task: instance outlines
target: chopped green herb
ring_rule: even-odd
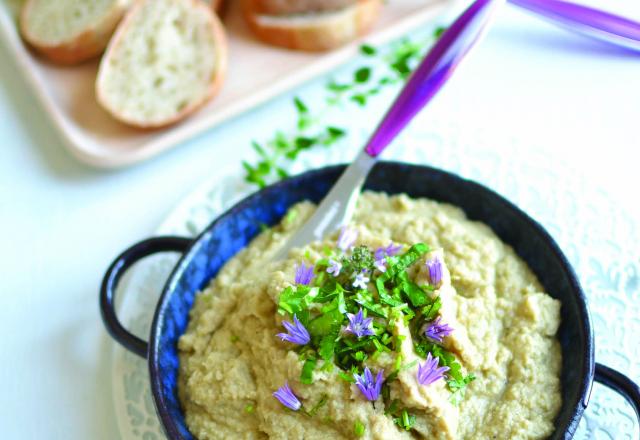
[[[301,371],[300,380],[303,384],[309,384],[313,383],[313,370],[315,369],[317,361],[313,358],[308,358],[305,362]]]
[[[328,401],[328,395],[324,394],[323,394],[317,403],[308,411],[308,415],[310,416],[314,416]]]
[[[354,433],[357,437],[361,437],[364,436],[365,432],[365,426],[360,420],[356,420],[355,422],[354,429]]]
[[[350,78],[339,81],[331,79],[326,86],[326,98],[327,108],[313,110],[298,96],[293,99],[295,111],[295,128],[287,133],[278,130],[271,138],[259,145],[255,143],[254,147],[258,160],[253,164],[246,161],[242,162],[245,172],[245,180],[261,188],[275,180],[288,177],[287,164],[297,159],[300,154],[318,146],[329,146],[335,144],[346,136],[346,131],[340,128],[338,133],[322,126],[325,122],[323,116],[330,113],[331,108],[351,102],[363,107],[367,105],[370,98],[379,94],[382,90],[398,84],[406,80],[426,51],[443,32],[443,28],[438,28],[429,36],[421,41],[404,38],[380,49],[365,44],[360,47],[360,53],[371,61],[377,61],[377,65],[356,67]]]
[[[443,26],[440,26],[436,28],[434,32],[434,37],[437,39],[441,37],[447,29],[447,28]]]
[[[355,383],[355,380],[353,376],[343,371],[340,371],[338,374],[339,377],[346,382],[351,383]]]
[[[308,108],[299,97],[295,97],[294,100],[295,106],[299,113],[309,113],[309,109]]]
[[[360,83],[364,83],[368,81],[371,75],[371,68],[369,67],[362,67],[355,72],[354,77],[355,82]]]
[[[362,54],[372,56],[370,55],[375,55],[377,52],[376,48],[372,46],[364,44],[360,48],[360,50]]]
[[[467,385],[475,379],[475,375],[471,374],[465,376],[460,380],[448,380],[447,385],[452,394],[450,398],[450,402],[455,405],[459,405],[464,398],[466,390]]]
[[[415,353],[428,361],[418,366],[418,381],[425,386],[444,378],[451,394],[450,401],[457,405],[464,397],[466,387],[475,377],[471,374],[465,376],[456,356],[441,345],[446,323],[441,323],[438,312],[442,305],[441,297],[433,297],[433,286],[416,284],[410,276],[412,266],[420,263],[430,247],[422,243],[413,244],[403,255],[388,254],[380,257],[381,249],[374,252],[365,246],[344,245],[339,241],[336,250],[325,250],[325,256],[309,267],[316,270],[315,284],[300,279],[301,264],[296,272],[295,284],[282,289],[278,301],[278,312],[293,315],[295,326],[304,337],[296,343],[291,335],[279,336],[298,345],[295,349],[301,363],[300,383],[307,385],[313,383],[315,370],[329,372],[338,367],[337,376],[348,383],[355,383],[366,399],[373,402],[382,396],[386,412],[401,429],[412,430],[417,418],[391,398],[390,384],[397,379],[400,372],[416,365],[417,360],[404,364],[406,347],[401,346],[408,340],[412,342]],[[378,369],[375,382],[370,369],[371,360],[383,362],[388,371],[380,388],[374,383],[383,379],[382,369]],[[341,266],[335,270],[327,270],[339,260]],[[407,326],[411,338],[397,326]],[[318,409],[309,411],[303,408],[303,413],[312,416]],[[312,260],[312,254],[307,250],[304,260]],[[297,397],[285,396],[298,406]],[[438,367],[438,376],[428,375]],[[357,277],[365,274],[367,283]],[[384,259],[385,266],[380,267],[380,258]],[[283,405],[292,408],[286,400]],[[322,399],[315,408],[324,404]],[[394,361],[389,369],[390,358]]]
[[[251,414],[249,413],[253,413],[255,410],[255,409],[254,405],[250,404],[247,404],[244,409],[245,412]]]

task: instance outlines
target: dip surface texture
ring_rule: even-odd
[[[389,386],[391,395],[416,418],[410,430],[401,429],[386,412],[381,398],[372,405],[352,383],[339,378],[340,368],[324,368],[320,359],[311,384],[300,383],[302,363],[294,345],[275,336],[284,331],[282,321],[292,318],[278,313],[278,298],[283,289],[294,284],[295,267],[302,262],[313,263],[325,257],[323,249],[335,246],[337,234],[303,249],[293,249],[287,261],[271,263],[271,256],[315,209],[309,202],[296,205],[281,224],[260,234],[250,245],[229,261],[209,287],[197,295],[188,328],[179,341],[180,367],[178,392],[190,431],[199,439],[338,439],[347,438],[386,439],[544,439],[554,431],[553,421],[561,405],[561,349],[555,335],[560,323],[560,303],[546,294],[528,266],[484,224],[468,220],[460,209],[434,201],[366,192],[361,197],[351,226],[358,231],[357,244],[374,249],[394,243],[404,245],[405,250],[415,243],[426,243],[431,249],[429,257],[437,256],[445,262],[441,283],[434,293],[442,299],[440,318],[455,330],[441,344],[456,356],[465,373],[473,373],[476,379],[468,385],[464,397],[456,406],[444,379],[425,386],[416,381],[417,363],[424,360],[415,353],[408,328],[399,323],[394,331],[405,336],[401,349],[403,367]],[[326,401],[312,417],[286,408],[271,394],[287,382],[306,408],[311,408],[325,396]],[[372,370],[392,372],[398,353],[390,352],[365,361]],[[422,260],[413,272],[417,284],[427,271]]]

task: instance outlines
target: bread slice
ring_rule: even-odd
[[[21,11],[20,20],[20,30],[23,37],[34,49],[54,62],[65,64],[76,64],[96,56],[104,51],[117,25],[128,8],[130,0],[27,0]]]
[[[127,124],[142,128],[155,128],[173,124],[195,111],[216,94],[222,84],[227,64],[227,42],[222,25],[210,6],[199,0],[139,0],[128,13],[116,32],[101,62],[96,83],[96,94],[99,103],[117,119]]]
[[[285,15],[306,13],[324,11],[337,10],[351,6],[360,0],[249,0],[250,8],[258,14],[275,15]]]
[[[371,28],[378,16],[382,5],[382,0],[360,0],[350,6],[336,10],[288,15],[271,15],[261,14],[253,10],[253,0],[245,0],[243,4],[244,15],[250,27],[257,37],[266,43],[291,49],[310,51],[322,51],[332,49],[343,45],[355,39],[364,34]]]

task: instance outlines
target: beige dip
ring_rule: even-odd
[[[331,439],[354,438],[354,421],[363,422],[365,439],[543,439],[554,431],[553,421],[561,405],[560,381],[561,351],[555,336],[559,324],[560,303],[545,293],[535,276],[510,247],[502,243],[486,225],[468,220],[460,209],[424,199],[414,200],[404,196],[364,193],[352,224],[359,232],[358,243],[374,249],[392,241],[406,246],[422,241],[442,255],[447,267],[439,293],[444,303],[439,313],[455,331],[443,341],[444,347],[456,354],[465,371],[474,373],[477,379],[470,384],[460,405],[453,405],[443,380],[424,387],[416,382],[416,366],[403,370],[391,385],[391,394],[418,417],[412,431],[402,430],[384,412],[383,405],[366,401],[355,386],[337,378],[338,368],[329,373],[315,369],[313,385],[299,383],[302,363],[290,345],[274,336],[283,330],[277,308],[278,294],[294,280],[294,266],[302,260],[313,262],[322,257],[322,248],[335,245],[336,236],[291,253],[288,262],[269,263],[271,255],[310,214],[314,207],[306,202],[293,208],[297,215],[288,215],[281,225],[263,233],[226,265],[211,285],[197,296],[188,329],[179,342],[180,358],[179,393],[189,429],[199,439]],[[328,401],[313,418],[285,409],[271,394],[287,381],[301,401],[313,404],[322,393],[328,395]],[[379,357],[368,365],[390,371],[394,362],[393,354]],[[402,350],[405,363],[417,358],[410,340],[405,340]],[[409,332],[399,324],[396,332]]]

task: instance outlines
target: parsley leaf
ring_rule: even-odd
[[[371,56],[376,54],[377,52],[376,48],[372,46],[364,44],[360,48],[361,53],[365,55]]]
[[[379,294],[385,303],[395,306],[402,304],[398,301],[389,301],[387,298],[389,297],[385,287],[385,283],[391,280],[405,270],[423,255],[429,251],[429,247],[421,242],[412,246],[406,253],[399,257],[394,264],[389,264],[389,266],[383,274],[376,279],[376,286]]]
[[[369,67],[363,67],[359,69],[354,73],[354,78],[355,82],[360,83],[364,83],[368,81],[371,75],[371,68]]]
[[[469,374],[460,380],[448,380],[447,385],[452,394],[450,398],[450,402],[455,405],[459,405],[464,398],[466,390],[467,385],[477,378],[473,374]]]
[[[313,299],[318,293],[318,289],[302,285],[296,286],[289,286],[280,294],[278,307],[280,312],[287,312],[298,317],[303,324],[305,323],[305,315],[308,315],[308,308]]]

